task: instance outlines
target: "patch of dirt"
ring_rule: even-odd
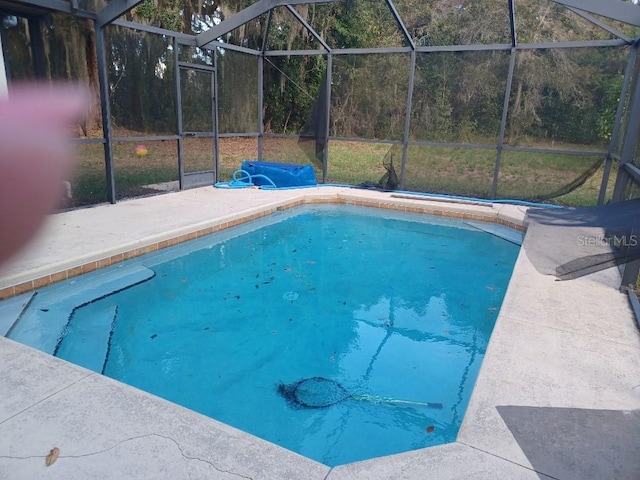
[[[221,153],[244,158],[249,159],[255,158],[257,154],[257,138],[240,137],[228,138],[219,138],[219,147]]]

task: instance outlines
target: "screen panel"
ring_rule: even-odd
[[[405,189],[416,191],[458,195],[485,198],[489,198],[491,194],[494,172],[496,151],[491,149],[457,148],[436,146],[410,145],[408,149],[405,176]]]
[[[329,145],[329,152],[327,172],[327,183],[358,185],[368,182],[375,184],[385,175],[386,171],[383,165],[383,161],[392,149],[396,151],[399,146],[380,143],[334,140],[330,140]]]
[[[509,145],[533,146],[569,150],[606,150],[611,134],[626,64],[627,48],[567,48],[559,49],[517,51],[516,65],[511,93],[505,142]]]
[[[175,99],[176,95],[172,41],[169,37],[144,32],[140,32],[123,27],[111,25],[105,29],[109,81],[111,86],[111,111],[116,137],[130,136],[170,134],[176,134],[177,123]]]
[[[253,137],[224,137],[219,139],[219,181],[227,181],[231,180],[233,172],[240,169],[244,160],[256,160],[258,157],[258,138]]]
[[[333,58],[330,114],[331,122],[331,135],[339,137],[391,140],[403,140],[410,66],[410,54],[369,54],[367,55],[340,55]]]
[[[477,143],[490,145],[496,144],[499,133],[506,86],[509,60],[509,52],[491,51],[489,52],[455,52],[421,53],[417,55],[411,115],[410,140],[418,141]]]
[[[256,56],[218,47],[217,52],[218,98],[218,117],[220,133],[245,133],[258,132],[258,60]]]
[[[602,165],[605,157],[570,155],[559,153],[541,153],[535,152],[505,151],[501,159],[497,194],[498,198],[512,198],[535,201],[553,201],[557,203],[592,205],[596,204],[602,178]]]
[[[177,152],[177,141],[145,141],[144,143],[132,142],[114,142],[113,147],[114,170],[116,193],[117,200],[157,194],[178,189],[179,174]]]

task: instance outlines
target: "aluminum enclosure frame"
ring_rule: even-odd
[[[116,202],[112,145],[114,141],[177,140],[181,189],[184,182],[183,158],[180,125],[176,125],[176,135],[115,138],[113,132],[111,122],[104,28],[111,24],[173,38],[174,49],[183,45],[204,47],[216,52],[219,47],[256,56],[259,84],[258,124],[255,133],[219,134],[216,120],[212,135],[217,146],[219,137],[238,136],[258,136],[259,158],[262,154],[262,139],[270,134],[265,133],[262,123],[262,108],[264,101],[263,71],[265,58],[289,55],[324,55],[327,59],[327,77],[331,79],[333,57],[341,55],[360,55],[394,53],[410,53],[410,71],[404,129],[401,142],[381,139],[350,139],[327,136],[326,140],[352,140],[402,144],[401,188],[404,184],[408,145],[453,146],[463,148],[494,149],[496,153],[491,197],[496,197],[501,158],[503,151],[522,151],[544,153],[554,152],[571,155],[592,155],[605,157],[605,175],[597,203],[604,203],[608,176],[614,162],[619,164],[613,201],[620,201],[629,182],[640,182],[638,172],[632,161],[635,144],[631,130],[640,128],[640,96],[637,85],[629,85],[630,69],[626,72],[623,88],[634,92],[631,113],[623,112],[622,95],[617,111],[609,151],[570,151],[521,147],[505,145],[504,140],[516,55],[518,51],[537,49],[630,46],[630,58],[637,56],[638,39],[631,39],[621,32],[593,16],[598,15],[640,27],[640,7],[615,0],[552,0],[618,38],[613,40],[556,42],[529,44],[519,42],[515,19],[516,15],[514,0],[508,0],[511,42],[507,44],[477,45],[416,46],[392,0],[379,0],[386,4],[406,43],[407,47],[331,49],[321,36],[294,10],[293,5],[323,3],[343,0],[261,0],[201,34],[190,35],[119,19],[143,0],[112,0],[103,8],[94,12],[79,8],[79,0],[0,0],[0,11],[28,12],[29,21],[37,24],[39,17],[34,13],[60,12],[94,21],[96,26],[96,41],[98,48],[98,75],[100,86],[103,127],[103,140],[87,139],[78,142],[89,143],[103,142],[105,152],[105,164],[109,202]],[[416,57],[417,53],[448,52],[468,52],[473,51],[509,51],[509,67],[499,134],[496,144],[464,144],[437,142],[415,142],[409,140],[410,117]],[[293,16],[322,46],[322,50],[306,51],[267,51],[266,36],[260,51],[217,41],[220,36],[255,18],[270,12],[276,7],[285,7]],[[620,134],[624,134],[625,148],[617,156],[614,145]],[[625,113],[631,116],[625,132],[620,132],[621,119]],[[323,165],[323,181],[326,181],[328,158],[326,150]],[[331,82],[327,81],[327,107],[329,109]],[[177,114],[180,119],[182,107],[178,94]],[[34,34],[37,60],[37,29],[32,27]],[[217,180],[218,149],[215,148],[215,163]]]

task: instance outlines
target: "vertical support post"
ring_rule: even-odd
[[[178,42],[176,37],[173,37],[172,43],[174,56],[174,78],[176,89],[175,95],[176,101],[176,131],[178,136],[177,145],[178,164],[179,176],[179,189],[183,191],[184,185],[184,142],[183,121],[183,117],[181,87],[181,73],[179,63],[179,53],[180,45]]]
[[[257,118],[258,120],[258,160],[262,162],[263,156],[263,147],[264,125],[263,113],[264,103],[264,55],[262,51],[258,57],[258,98],[257,102],[258,114]]]
[[[400,189],[405,189],[405,176],[408,153],[408,144],[410,133],[410,129],[412,106],[412,99],[415,79],[416,59],[417,54],[415,48],[411,50],[410,63],[410,68],[408,86],[407,99],[403,137],[400,182]]]
[[[218,51],[217,47],[214,51],[213,61],[214,59],[214,72],[212,75],[212,83],[213,103],[212,107],[213,133],[214,133],[213,142],[214,156],[213,154],[214,164],[213,166],[214,170],[214,183],[219,182],[219,130],[218,101],[219,96],[218,85]]]
[[[516,47],[518,43],[517,38],[517,31],[516,26],[515,9],[514,0],[509,0],[508,4],[509,10],[509,19],[511,38],[511,42],[512,48]]]
[[[264,126],[264,119],[263,115],[264,107],[264,52],[266,51],[268,44],[268,35],[272,18],[272,9],[268,13],[265,28],[263,34],[262,44],[260,53],[258,57],[258,131],[258,160],[263,161],[263,148]]]
[[[629,119],[625,127],[624,137],[617,176],[612,199],[613,202],[623,201],[625,192],[629,178],[629,174],[625,166],[628,163],[632,162],[638,143],[638,131],[640,131],[640,82],[638,78],[635,78],[628,106],[629,111]]]
[[[613,161],[612,155],[617,152],[621,128],[622,117],[625,109],[626,102],[629,92],[630,83],[638,57],[638,48],[634,43],[630,50],[620,94],[610,141],[600,190],[598,198],[598,205],[603,205],[605,198],[609,180],[610,172]]]
[[[0,98],[4,98],[8,96],[8,70],[7,66],[8,62],[5,63],[5,50],[2,43],[1,32],[0,33]]]
[[[30,18],[28,20],[28,27],[32,53],[33,57],[34,74],[37,79],[43,79],[47,78],[46,58],[44,50],[44,42],[41,27],[42,22],[38,19]]]
[[[613,160],[612,155],[608,154],[605,160],[603,172],[603,176],[598,196],[597,205],[603,205],[605,200],[606,194],[607,189]]]
[[[210,133],[214,133],[214,137],[217,135],[213,132],[217,132],[217,72],[216,71],[209,73],[210,81],[211,96],[210,98],[211,118],[213,131]],[[212,147],[212,167],[214,171],[214,183],[218,182],[217,181],[218,175],[218,167],[215,153],[217,149],[215,138],[214,139],[214,144]]]
[[[503,104],[503,108],[499,136],[497,142],[495,163],[491,196],[492,200],[497,197],[498,182],[499,176],[501,159],[504,143],[504,139],[508,114],[511,93],[516,59],[516,48],[511,48],[507,79]]]
[[[325,123],[325,130],[324,134],[325,146],[323,154],[323,162],[322,183],[326,183],[327,179],[328,163],[328,157],[330,129],[330,118],[331,112],[330,108],[331,104],[331,92],[333,61],[333,56],[330,51],[327,55],[326,90],[326,97],[325,110],[326,114]]]
[[[636,285],[637,280],[640,273],[640,260],[635,260],[625,264],[623,273],[621,286],[621,290],[624,290],[630,286],[632,287]]]
[[[500,170],[501,158],[504,145],[504,139],[508,114],[516,58],[517,34],[515,14],[515,7],[514,0],[509,0],[508,4],[509,8],[509,19],[511,38],[511,48],[507,79],[503,104],[503,108],[500,129],[496,149],[496,156],[491,194],[490,198],[494,199],[497,197],[498,183]]]
[[[268,35],[270,27],[272,16],[272,14],[273,10],[269,10],[266,21],[265,29],[264,29],[262,42],[261,51],[263,54],[266,50],[268,45]]]
[[[110,101],[108,76],[104,32],[104,27],[96,25],[96,44],[97,62],[103,130],[105,166],[106,171],[107,193],[108,199],[112,204],[116,204],[116,196],[114,170],[113,155],[111,115],[110,110]]]

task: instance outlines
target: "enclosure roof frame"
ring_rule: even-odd
[[[97,12],[79,9],[77,0],[1,0],[0,5],[9,10],[20,12],[20,5],[41,9],[42,13],[56,11],[94,20],[99,27],[114,24],[142,31],[177,37],[180,43],[213,49],[212,44],[221,36],[278,7],[285,6],[324,48],[317,53],[340,52],[341,48],[329,48],[325,40],[294,10],[293,5],[342,2],[346,0],[260,0],[210,29],[196,35],[192,35],[120,19],[123,15],[144,1],[142,0],[110,0],[106,6]],[[631,39],[614,27],[592,16],[591,13],[640,28],[640,8],[636,5],[616,0],[551,0],[621,40],[624,44],[628,45],[639,39]],[[433,51],[433,46],[417,46],[396,8],[392,0],[384,0],[408,44],[408,48],[419,52]],[[498,45],[468,45],[464,46],[441,46],[443,51],[482,50],[494,48]],[[550,45],[560,48],[577,46],[575,42],[551,42],[542,44],[527,44],[526,48],[537,47],[546,48]],[[259,50],[219,42],[218,46],[255,55],[262,54]],[[381,53],[385,51],[379,48],[368,48],[350,49],[350,53]],[[524,47],[517,42],[517,35],[513,18],[510,18],[512,39],[511,46]],[[611,40],[601,46],[619,45],[616,40]],[[509,0],[510,17],[517,16]],[[25,16],[36,15],[32,12],[25,12]],[[592,42],[584,46],[598,46]],[[397,50],[392,46],[389,53]]]
[[[217,41],[212,42],[205,46],[199,47],[196,42],[195,47],[213,50],[217,48],[245,53],[251,55],[257,56],[262,55],[260,51],[254,49],[233,44],[226,43],[222,42],[215,40]]]
[[[571,7],[589,13],[595,14],[617,21],[635,26],[640,28],[640,8],[636,5],[629,3],[625,3],[619,0],[552,0],[568,8]]]
[[[195,39],[195,35],[177,32],[159,27],[137,23],[132,21],[121,19],[116,19],[109,24],[124,27],[134,30],[155,34],[174,37],[177,39],[180,44],[194,46],[196,45]]]
[[[259,1],[244,9],[210,29],[196,35],[196,46],[203,47],[214,41],[220,37],[256,18],[269,12],[275,8],[281,6],[304,4],[311,4],[341,2],[345,0],[259,0]]]
[[[569,10],[583,18],[591,23],[613,35],[631,44],[631,39],[617,29],[603,22],[586,12],[570,6],[564,6]]]
[[[407,28],[404,22],[401,18],[392,0],[385,0],[385,1],[393,16],[398,26],[401,30],[405,38],[412,50],[415,50],[416,46],[414,41]]]
[[[331,52],[332,50],[322,37],[315,30],[300,14],[291,4],[286,5],[286,7],[291,14],[304,26],[307,30],[322,46],[326,52]],[[263,52],[265,51],[263,47]]]
[[[145,0],[111,0],[107,5],[96,13],[96,26],[101,27],[111,23],[144,1]]]
[[[78,8],[75,0],[68,1],[62,0],[6,0],[0,2],[0,8],[6,9],[26,17],[35,16],[49,12],[58,12],[70,14],[79,17],[95,20],[96,16],[95,12],[88,11]],[[20,7],[25,5],[35,9],[40,9],[40,12],[24,11]]]

